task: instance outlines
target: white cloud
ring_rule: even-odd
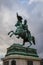
[[[1,41],[0,46],[0,53],[2,53],[2,55],[6,53],[6,48],[10,46],[12,44],[16,42],[16,43],[19,42],[21,43],[23,41],[20,41],[21,39],[18,40],[15,36],[11,38],[9,37],[7,36],[9,35],[7,35],[10,30],[15,30],[14,26],[16,22],[16,14],[8,8],[4,7],[6,6],[1,6],[0,17],[0,43]],[[22,13],[22,15],[26,13],[26,10],[25,12],[24,10],[21,14],[22,9],[21,11],[21,9],[17,11],[20,12],[21,15]],[[28,14],[26,14],[26,15],[27,15]],[[15,40],[14,41],[14,39],[15,39]],[[2,40],[3,40],[3,41],[2,42]]]
[[[32,4],[34,2],[43,2],[43,0],[30,0],[29,3],[30,4]]]
[[[10,37],[7,38],[8,35],[7,35],[9,31],[11,30],[11,26],[13,25],[13,23],[16,23],[14,22],[16,18],[15,18],[14,13],[4,6],[1,6],[1,10],[0,10],[0,41],[1,43],[0,43],[0,54],[2,54],[0,55],[1,56],[1,55],[4,55],[6,52],[6,48],[9,47],[11,43],[14,41],[11,39],[11,41],[10,41]],[[14,18],[15,18],[15,19]],[[3,41],[2,40],[3,40]]]
[[[39,1],[39,2],[43,1],[43,0],[32,0],[35,1]]]
[[[3,65],[3,63],[4,62],[0,61],[0,65]]]
[[[35,0],[30,0],[29,3],[30,4]]]

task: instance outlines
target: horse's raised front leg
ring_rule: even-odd
[[[13,32],[10,36],[11,38],[13,36]]]
[[[10,35],[11,38],[14,33],[13,31],[12,31],[11,31],[7,34]],[[13,34],[10,34],[11,33]]]
[[[8,35],[12,32],[14,31],[10,31],[8,34]]]

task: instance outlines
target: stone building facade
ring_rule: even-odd
[[[2,60],[3,60],[3,65],[43,65],[39,62],[41,62],[41,60],[38,56],[35,49],[27,48],[20,46],[22,45],[18,45],[16,44],[15,46],[15,44],[11,46],[7,49],[7,52],[5,56]]]

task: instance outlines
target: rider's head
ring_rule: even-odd
[[[17,19],[20,21],[22,21],[23,18],[22,17],[18,15],[18,12],[17,14]]]
[[[25,24],[27,24],[27,20],[25,18],[24,23]]]

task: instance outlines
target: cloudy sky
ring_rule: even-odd
[[[38,52],[39,57],[43,58],[43,0],[0,0],[0,58],[1,60],[2,56],[3,58],[6,53],[6,49],[11,45],[12,45],[12,44],[17,42],[22,43],[22,39],[19,39],[19,40],[15,37],[17,36],[14,36],[11,38],[7,35],[10,30],[14,30],[15,32],[15,28],[16,29],[14,25],[15,25],[16,21],[17,21],[16,14],[18,11],[18,14],[22,16],[24,18],[22,19],[27,19],[28,23],[27,21],[29,29],[30,30],[32,35],[35,36],[36,41],[36,45],[34,46],[35,45],[30,46],[33,47],[37,49],[37,54]],[[1,65],[1,61],[0,63]]]

